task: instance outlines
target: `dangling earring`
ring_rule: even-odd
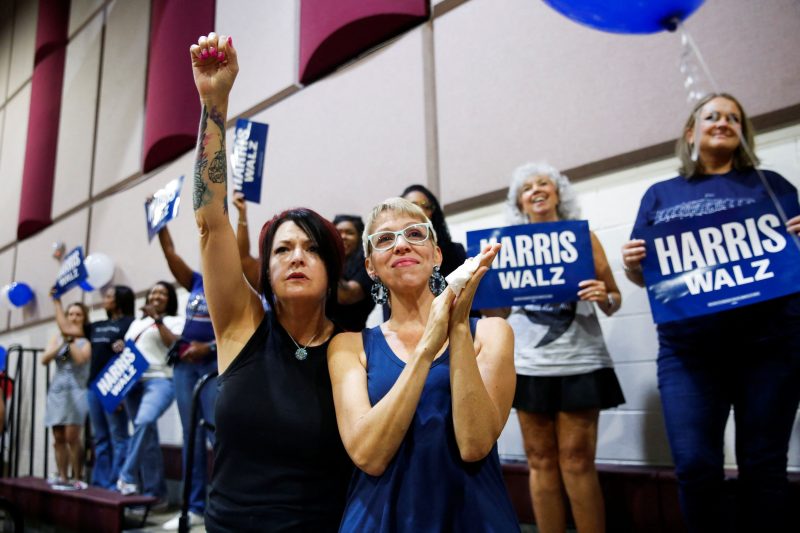
[[[389,295],[388,291],[386,287],[378,277],[373,278],[373,284],[370,293],[373,300],[377,305],[385,305],[388,301]]]
[[[432,274],[429,279],[429,288],[434,295],[434,296],[438,296],[445,290],[447,286],[447,282],[440,272],[440,268],[438,265],[434,267]]]

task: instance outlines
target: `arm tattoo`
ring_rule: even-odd
[[[211,111],[209,115],[212,121],[216,124],[220,131],[222,139],[224,139],[225,128],[225,124],[224,117],[217,111],[216,107],[212,107]]]
[[[221,149],[217,151],[209,166],[208,173],[210,180],[215,183],[226,183],[226,166],[227,166],[224,143]]]
[[[204,206],[209,204],[213,195],[212,191],[210,191],[206,182],[201,179],[195,179],[193,193],[193,206],[195,211]]]
[[[203,174],[207,169],[209,180],[214,183],[226,183],[226,170],[227,164],[225,154],[225,140],[224,119],[214,106],[210,111],[204,104],[202,110],[194,174],[193,205],[195,210],[209,204],[214,196],[209,187],[209,183],[204,178]],[[221,146],[209,164],[205,149],[211,136],[207,131],[209,117],[219,129],[220,142]],[[227,213],[227,195],[222,209]]]

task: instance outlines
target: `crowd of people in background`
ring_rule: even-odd
[[[598,320],[598,311],[611,316],[623,302],[600,239],[590,234],[595,278],[582,281],[573,302],[473,311],[471,298],[500,247],[488,245],[470,262],[462,245],[452,241],[438,198],[424,186],[414,185],[377,205],[366,218],[343,213],[330,221],[304,206],[283,211],[262,225],[256,257],[251,256],[246,205],[241,195],[233,196],[238,218],[235,232],[228,217],[225,132],[228,97],[239,69],[232,39],[212,33],[191,46],[192,67],[202,109],[194,178],[194,208],[200,235],[202,273],[183,262],[166,228],[158,238],[171,274],[190,296],[182,316],[172,282],[155,282],[138,314],[131,289],[121,286],[108,287],[102,297],[107,319],[91,323],[83,304],[55,305],[59,333],[49,343],[41,363],[58,365],[48,393],[46,422],[53,432],[57,471],[53,484],[82,487],[81,426],[90,415],[95,460],[90,483],[122,493],[166,497],[157,421],[176,398],[186,444],[189,438],[192,389],[203,375],[220,373],[199,398],[200,415],[216,427],[215,432],[196,431],[193,457],[183,456],[183,468],[193,471],[189,505],[191,525],[203,523],[209,531],[515,531],[520,528],[503,481],[496,443],[514,405],[530,470],[530,491],[539,531],[564,532],[567,526],[566,498],[580,533],[605,531],[603,498],[595,465],[599,412],[625,402]],[[726,516],[736,512],[742,531],[784,531],[788,501],[787,452],[800,392],[800,297],[796,294],[741,308],[659,325],[658,381],[669,440],[679,482],[681,507],[690,532],[725,531]],[[696,106],[679,136],[680,176],[652,186],[644,195],[631,238],[621,249],[626,278],[641,287],[645,245],[636,231],[675,218],[689,218],[767,198],[752,150],[754,133],[741,104],[729,94],[711,95]],[[579,209],[567,176],[545,163],[528,163],[513,171],[507,200],[508,224],[532,224],[578,219]],[[151,366],[117,410],[109,414],[87,386],[127,342],[134,342]],[[740,501],[730,508],[722,497],[724,427],[732,406],[735,418]],[[763,172],[791,215],[800,213],[796,189],[777,173]],[[730,199],[713,209],[680,209],[708,198]],[[365,330],[375,304],[383,309],[384,322]],[[206,442],[214,446],[214,472],[207,480]],[[800,215],[788,222],[788,231],[800,235]]]

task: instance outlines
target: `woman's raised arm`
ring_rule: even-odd
[[[229,94],[238,71],[237,57],[231,38],[210,33],[207,37],[202,37],[190,49],[193,73],[202,107],[193,183],[193,205],[200,235],[200,245],[205,294],[218,343],[218,360],[220,372],[224,371],[255,330],[264,314],[260,301],[245,282],[235,234],[228,218],[227,177],[227,165],[225,139],[225,126]]]

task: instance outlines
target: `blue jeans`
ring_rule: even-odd
[[[788,446],[800,396],[800,344],[795,338],[738,342],[734,338],[718,349],[677,351],[662,344],[658,359],[658,379],[667,432],[678,479],[682,511],[690,532],[739,531],[788,531],[786,521],[788,486],[786,473]],[[724,430],[732,406],[736,428],[735,444],[738,473],[735,508],[730,508],[724,497]]]
[[[163,458],[160,447],[157,426],[157,421],[167,409],[174,399],[174,387],[172,379],[163,378],[141,379],[125,398],[126,407],[133,421],[134,431],[130,439],[126,459],[120,471],[120,479],[127,483],[134,483],[138,485],[142,494],[164,498],[166,494],[166,485],[164,475]]]
[[[183,471],[187,472],[187,446],[191,424],[191,406],[193,389],[197,381],[206,374],[217,370],[216,358],[212,357],[205,361],[201,361],[196,363],[180,361],[174,366],[174,379],[177,403],[183,430]],[[195,432],[194,452],[191,463],[192,480],[189,501],[189,509],[199,515],[203,515],[205,510],[207,477],[207,462],[206,439],[213,443],[214,434],[199,426]],[[197,417],[214,424],[214,410],[216,398],[216,377],[205,384],[199,397]]]
[[[129,436],[128,431],[128,417],[121,405],[114,413],[107,413],[94,390],[90,388],[87,395],[94,444],[94,465],[92,475],[92,484],[104,488],[113,490],[126,456]]]

